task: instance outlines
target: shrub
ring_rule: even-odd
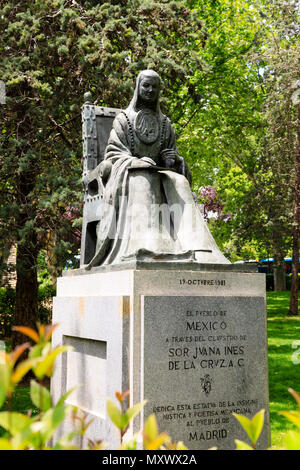
[[[14,317],[16,294],[15,289],[9,287],[5,288],[0,288],[0,338],[10,338],[12,333],[12,327],[14,323]],[[52,311],[52,299],[56,294],[56,288],[50,285],[46,285],[42,286],[39,286],[38,295],[38,321],[43,324],[47,324],[51,323]]]
[[[266,276],[266,290],[269,291],[273,291],[274,289],[274,274],[272,273],[267,273]],[[287,274],[285,275],[286,281],[286,289],[289,290],[291,289],[291,274]],[[300,274],[299,272],[298,279],[298,287],[300,290]]]
[[[49,391],[42,383],[46,376],[51,378],[55,361],[58,355],[73,348],[65,345],[51,349],[50,338],[56,325],[47,326],[39,324],[37,331],[27,327],[14,327],[15,330],[25,334],[36,343],[33,347],[28,343],[22,344],[10,353],[0,350],[0,409],[6,403],[7,411],[0,411],[0,426],[5,429],[6,434],[0,438],[0,450],[62,450],[80,449],[73,444],[74,437],[78,436],[82,438],[89,425],[76,407],[65,403],[72,390],[65,393],[54,405]],[[143,431],[132,436],[127,433],[131,420],[141,412],[145,402],[137,404],[123,411],[124,402],[129,392],[121,393],[116,392],[116,396],[119,406],[111,400],[107,400],[107,413],[113,423],[120,431],[121,450],[136,450],[139,443],[146,450],[188,450],[182,442],[173,443],[169,435],[165,433],[159,433],[156,419],[154,414],[150,415],[146,421]],[[233,413],[249,437],[251,445],[237,439],[235,440],[236,450],[255,450],[260,435],[264,424],[264,410],[260,410],[251,420],[245,416]],[[28,414],[16,412],[11,409],[12,397],[17,385],[30,370],[36,378],[30,381],[30,396],[33,404],[37,410],[37,414]],[[300,397],[293,389],[289,390],[298,403],[298,410],[279,412],[299,429],[288,431],[284,445],[286,450],[300,450]],[[53,443],[53,437],[67,416],[72,416],[79,426]],[[86,450],[104,450],[106,446],[102,440],[89,441]],[[30,350],[27,359],[20,361],[20,357],[26,350]]]
[[[291,284],[292,276],[291,274],[287,274],[286,277],[286,286],[287,290],[290,290],[291,288]],[[300,272],[298,275],[298,289],[300,289]]]
[[[0,288],[0,337],[7,338],[11,337],[11,329],[13,324],[14,316],[15,300],[16,298],[15,289],[9,287],[7,288]]]
[[[0,350],[0,409],[6,403],[7,411],[0,411],[0,426],[5,429],[6,435],[0,437],[0,450],[66,450],[79,449],[73,443],[74,437],[83,435],[89,425],[76,407],[65,403],[72,390],[63,395],[54,405],[49,390],[41,383],[45,378],[52,376],[55,358],[73,347],[64,345],[51,349],[50,338],[56,325],[47,326],[39,324],[37,332],[29,327],[14,327],[14,329],[26,335],[36,343],[31,347],[29,343],[22,344],[10,353]],[[122,409],[124,400],[128,394],[124,393],[115,393],[120,406],[108,399],[107,406],[108,415],[120,432],[122,450],[136,450],[138,442],[142,441],[145,449],[152,450],[162,449],[179,450],[187,449],[181,442],[173,443],[168,435],[164,433],[159,434],[155,415],[150,415],[146,422],[144,432],[128,437],[127,431],[131,420],[140,413],[144,403],[137,404],[123,412]],[[36,377],[30,381],[30,396],[33,404],[38,410],[38,414],[33,415],[16,412],[11,409],[12,397],[17,385],[29,371]],[[53,442],[54,434],[69,415],[75,422],[79,424],[73,431]],[[102,440],[90,441],[86,450],[103,450],[106,446]],[[20,357],[27,350],[29,350],[27,359],[20,361]]]

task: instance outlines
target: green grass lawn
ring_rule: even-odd
[[[288,391],[289,386],[300,393],[300,364],[294,364],[292,356],[294,352],[295,359],[300,361],[300,317],[289,317],[287,314],[289,302],[289,292],[267,292],[268,327],[269,388],[270,408],[271,432],[271,443],[274,448],[281,448],[284,444],[284,437],[288,429],[292,428],[291,424],[285,417],[278,415],[278,411],[297,408],[296,402]],[[295,341],[299,341],[299,345],[294,349],[293,346]],[[299,355],[296,353],[299,349]]]
[[[29,410],[32,410],[32,415],[37,414],[39,410],[33,405],[30,398],[29,387],[25,386],[18,386],[15,391],[15,392],[12,396],[11,410],[16,411],[25,414],[27,414]],[[0,426],[0,438],[6,435],[5,430]],[[9,405],[5,402],[1,409],[1,411],[7,410]]]
[[[289,292],[268,292],[267,297],[269,365],[269,388],[270,408],[271,430],[271,444],[274,449],[278,449],[284,446],[284,437],[286,432],[293,427],[288,420],[278,414],[278,411],[297,408],[296,402],[287,389],[292,388],[300,393],[300,364],[293,363],[292,356],[294,352],[295,359],[300,361],[300,317],[289,317],[287,314],[289,302]],[[38,412],[34,408],[30,399],[28,387],[18,387],[13,399],[12,407],[15,411],[19,411],[24,413],[33,408],[33,412]],[[293,348],[294,341],[299,341],[299,346]]]

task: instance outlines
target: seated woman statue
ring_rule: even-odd
[[[126,110],[119,113],[115,118],[106,149],[104,161],[99,165],[103,174],[109,173],[105,186],[103,203],[101,207],[101,219],[97,227],[97,244],[95,254],[87,268],[100,265],[117,264],[130,260],[159,261],[194,261],[202,263],[230,263],[219,250],[205,222],[191,191],[190,184],[191,180],[190,173],[182,157],[178,156],[174,129],[169,119],[161,112],[159,103],[160,83],[160,76],[152,70],[146,70],[139,73],[133,98]]]

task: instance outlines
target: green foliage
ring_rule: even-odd
[[[288,317],[287,313],[289,306],[289,291],[283,292],[267,292],[268,343],[269,383],[270,415],[272,442],[272,446],[281,449],[284,445],[284,437],[289,429],[288,422],[282,415],[278,414],[281,411],[295,408],[295,402],[288,390],[289,386],[296,390],[299,386],[300,380],[300,370],[298,362],[299,358],[298,349],[300,334],[300,322],[298,317]]]
[[[251,446],[240,440],[235,440],[236,446],[236,450],[252,450],[256,449],[258,440],[264,425],[264,410],[261,410],[254,415],[252,419],[250,419],[245,416],[233,413],[250,439]],[[281,411],[278,413],[286,418],[290,424],[296,426],[297,430],[291,429],[288,431],[285,437],[285,446],[280,450],[300,450],[300,395],[289,387],[289,391],[295,399],[298,405],[298,410],[291,410]]]
[[[297,109],[296,104],[299,94],[299,9],[297,3],[283,0],[229,1],[187,2],[195,7],[204,21],[207,38],[201,56],[207,67],[193,71],[192,87],[182,89],[184,111],[176,102],[178,117],[179,148],[187,158],[193,173],[194,191],[198,191],[199,186],[215,185],[220,198],[225,204],[224,210],[234,214],[229,222],[211,219],[210,227],[220,247],[231,260],[255,258],[269,254],[280,258],[284,256],[291,247],[292,220],[292,197],[299,192],[293,189],[296,148]],[[193,102],[190,96],[198,93],[198,101]]]
[[[298,368],[291,359],[291,354],[295,353],[295,359],[299,360],[299,354],[293,347],[293,342],[298,342],[300,327],[299,319],[286,318],[285,313],[288,307],[288,292],[279,293],[269,292],[267,296],[268,318],[270,384],[270,405],[272,438],[273,448],[290,448],[297,445],[297,429],[290,429],[293,425],[292,418],[299,422],[299,410],[293,408],[292,395],[296,397],[295,393],[290,394],[286,391],[289,383],[295,388],[299,380]],[[44,368],[46,357],[52,352],[49,343],[50,337],[54,327],[40,325],[37,331],[22,327],[20,330],[27,334],[34,344],[30,349],[28,358],[20,363],[21,354],[30,347],[28,343],[9,354],[1,352],[0,371],[0,411],[13,411],[19,415],[27,415],[30,409],[30,417],[35,417],[38,422],[44,413],[53,408],[48,390],[39,379],[31,379],[29,395],[26,390],[20,386],[20,382],[30,368],[30,359],[32,368],[37,366],[36,361],[41,362]],[[126,413],[125,399],[129,396],[128,392],[116,393],[117,404],[108,405],[112,421],[115,421],[122,437],[122,449],[133,450],[143,441],[144,449],[150,450],[165,449],[185,449],[184,444],[180,442],[172,443],[170,437],[165,433],[159,433],[155,415],[150,415],[145,423],[142,435],[130,435],[130,428],[126,427],[127,419],[122,418]],[[73,432],[61,439],[55,444],[56,448],[72,448],[72,441],[75,436],[83,436],[89,424],[84,417],[78,414],[75,421],[81,425],[75,428]],[[256,418],[240,417],[250,435],[250,442],[259,442],[258,431],[261,426],[263,412],[261,411]],[[7,432],[0,430],[0,449],[13,448]],[[61,413],[61,407],[73,390],[69,390],[56,403],[57,413]],[[236,440],[236,448],[249,450],[252,446],[240,440]],[[101,442],[91,444],[92,448],[104,448],[105,444]],[[127,413],[127,417],[140,408],[139,404]],[[3,414],[3,424],[7,423],[7,415]],[[287,432],[286,444],[282,443],[283,437]],[[49,412],[47,419],[52,417]],[[287,416],[286,409],[290,412]]]
[[[132,408],[128,408],[123,414],[121,411],[114,403],[112,400],[108,399],[107,402],[107,413],[111,420],[120,431],[122,435],[125,433],[128,427],[130,420],[138,414],[142,409],[146,401],[133,406]]]
[[[12,332],[12,328],[14,324],[14,317],[16,297],[16,290],[10,287],[5,288],[0,288],[0,338],[11,338]],[[41,285],[38,290],[38,320],[42,323],[48,323],[51,321],[52,311],[52,299],[55,295],[57,289],[47,282]]]
[[[1,122],[0,139],[0,253],[13,241],[22,249],[17,265],[18,277],[22,279],[22,269],[33,274],[33,267],[39,265],[39,280],[43,285],[53,281],[68,260],[73,260],[79,249],[81,206],[81,126],[80,111],[84,92],[90,90],[95,103],[105,106],[125,107],[131,96],[136,75],[143,68],[154,68],[161,74],[163,83],[163,104],[177,130],[179,150],[186,159],[193,173],[193,188],[196,193],[201,185],[215,185],[226,210],[234,214],[230,221],[210,221],[210,227],[220,247],[233,261],[266,254],[267,249],[280,255],[290,246],[292,157],[295,141],[295,107],[290,99],[298,91],[292,88],[299,50],[295,28],[298,22],[292,2],[236,0],[181,1],[127,0],[120,2],[76,2],[61,0],[24,1],[17,5],[12,1],[0,1],[0,70],[7,89],[7,104],[0,107]],[[34,292],[32,288],[25,303],[33,303]]]
[[[120,432],[121,450],[136,450],[138,442],[143,442],[143,448],[146,450],[183,450],[187,449],[181,441],[177,442],[173,442],[167,433],[159,433],[156,418],[154,414],[149,415],[145,423],[142,433],[137,433],[133,435],[129,432],[129,425],[133,418],[141,412],[147,400],[129,407],[123,411],[125,399],[129,396],[128,391],[123,393],[116,392],[116,397],[119,403],[119,407],[110,399],[107,400],[107,412],[110,419]]]
[[[163,76],[165,105],[175,101],[182,86],[189,84],[191,70],[199,69],[202,62],[200,55],[194,53],[194,40],[205,39],[201,18],[182,1],[127,0],[120,2],[106,2],[59,0],[23,1],[17,4],[14,0],[0,1],[0,75],[6,86],[7,95],[6,104],[0,107],[0,254],[5,251],[7,243],[15,242],[18,248],[17,275],[21,282],[27,275],[34,284],[38,253],[44,249],[47,253],[47,259],[52,268],[52,280],[78,252],[80,239],[80,218],[82,214],[81,162],[82,150],[81,110],[84,92],[91,91],[94,102],[102,106],[125,107],[131,98],[135,79],[139,71],[146,68],[154,68]],[[28,289],[28,282],[18,283],[16,323],[36,324],[36,289]]]
[[[292,389],[289,389],[290,393],[292,394],[296,401],[298,405],[298,410],[281,411],[280,414],[286,417],[289,421],[291,423],[297,427],[297,431],[293,430],[288,431],[285,440],[285,446],[287,450],[300,450],[300,398],[299,394]]]
[[[48,388],[42,384],[42,380],[52,376],[54,363],[57,356],[73,348],[66,346],[61,346],[51,349],[50,338],[57,325],[47,325],[37,324],[37,331],[25,326],[14,328],[28,337],[36,343],[32,346],[28,343],[19,346],[10,353],[0,350],[0,426],[5,432],[0,438],[0,450],[68,450],[81,448],[74,445],[73,441],[75,437],[83,437],[88,427],[92,421],[86,422],[86,417],[81,415],[80,411],[75,406],[67,405],[65,401],[74,389],[67,392],[54,404]],[[136,450],[137,442],[142,440],[146,449],[164,449],[181,450],[186,449],[182,442],[173,443],[166,433],[159,434],[155,415],[150,415],[145,424],[144,431],[133,436],[126,436],[130,423],[141,411],[145,402],[136,404],[122,412],[128,392],[121,393],[117,392],[116,395],[120,408],[111,400],[107,400],[107,409],[108,415],[113,423],[120,431],[121,450]],[[37,378],[30,380],[30,398],[37,412],[29,414],[19,412],[11,409],[12,399],[17,389],[19,384],[30,370]],[[71,417],[74,423],[79,421],[79,426],[73,428],[75,429],[52,444],[50,442],[56,432],[67,417]],[[90,442],[85,450],[100,450],[105,448],[105,444],[100,440],[96,442]],[[28,357],[23,360],[19,360],[26,350],[29,350]],[[9,410],[3,410],[4,402]]]
[[[58,347],[51,350],[50,339],[55,326],[46,326],[38,324],[38,331],[25,327],[15,327],[18,331],[30,337],[36,343],[32,348],[27,342],[10,353],[2,352],[0,360],[0,395],[1,399],[0,408],[3,404],[6,397],[10,408],[11,398],[17,385],[30,370],[34,373],[37,379],[30,382],[30,395],[32,402],[39,411],[37,415],[31,416],[10,410],[0,412],[0,426],[5,429],[6,435],[0,439],[1,449],[23,450],[28,449],[50,449],[49,442],[65,418],[75,411],[73,407],[65,404],[66,395],[59,400],[57,404],[53,405],[49,390],[39,382],[47,376],[51,376],[54,362],[57,356],[70,348],[66,346]],[[74,449],[67,436],[62,439],[63,444],[59,441],[55,444],[54,448]],[[21,355],[30,347],[27,359],[19,361]]]
[[[117,4],[88,1],[81,4],[63,0],[55,2],[44,0],[39,2],[26,1],[16,7],[14,1],[0,2],[0,61],[1,79],[6,82],[7,104],[0,107],[2,132],[0,136],[1,162],[0,178],[1,190],[0,217],[6,223],[0,229],[10,234],[19,242],[28,242],[27,235],[33,230],[37,233],[40,248],[55,247],[59,256],[58,265],[63,265],[65,249],[74,250],[75,241],[70,232],[81,212],[81,122],[80,113],[84,92],[90,90],[98,104],[119,107],[126,106],[131,96],[137,73],[144,68],[153,67],[162,75],[165,86],[164,94],[166,99],[177,96],[179,86],[188,80],[188,70],[197,68],[202,59],[192,53],[193,43],[190,39],[196,34],[201,37],[201,23],[196,14],[188,10],[182,1],[164,2],[130,0]],[[55,234],[55,244],[48,237],[49,231]]]
[[[48,326],[37,324],[37,331],[27,327],[15,327],[18,331],[28,336],[35,344],[25,343],[9,353],[1,351],[0,356],[0,426],[4,431],[0,436],[0,450],[17,450],[82,449],[73,444],[74,437],[83,437],[91,421],[87,422],[85,418],[76,407],[65,404],[66,400],[73,390],[68,391],[54,404],[48,389],[42,382],[43,378],[52,376],[54,362],[58,356],[71,347],[61,346],[51,349],[50,338],[56,325]],[[134,418],[140,414],[145,402],[134,405],[126,409],[125,401],[128,396],[128,392],[121,393],[117,392],[116,396],[119,406],[111,400],[107,400],[107,412],[110,419],[120,432],[121,450],[134,450],[143,443],[144,450],[187,450],[186,446],[181,441],[173,443],[168,433],[159,433],[157,421],[153,413],[147,418],[142,432],[132,435],[129,425]],[[236,450],[251,450],[256,449],[264,423],[264,410],[261,410],[251,418],[233,413],[250,439],[250,444],[236,438]],[[289,430],[285,439],[285,450],[300,450],[300,397],[294,390],[290,389],[291,393],[296,400],[299,409],[280,412],[289,422],[299,428]],[[19,384],[30,370],[37,378],[30,381],[30,395],[34,412],[27,413],[28,403],[24,412],[14,411],[11,407],[14,395],[20,389]],[[68,416],[79,424],[69,433],[50,445],[50,441],[63,422]],[[105,449],[106,444],[100,440],[96,442],[89,442],[86,450],[98,450]],[[25,351],[29,351],[28,357],[23,360],[19,360]]]
[[[42,411],[44,412],[51,408],[52,404],[51,398],[49,390],[45,387],[36,382],[37,381],[32,380],[30,386],[30,396],[32,401],[34,405]]]
[[[264,416],[265,410],[261,410],[255,414],[252,419],[242,415],[234,413],[233,414],[239,422],[247,434],[250,440],[252,447],[242,441],[238,440],[235,441],[237,446],[237,450],[247,450],[256,448],[257,442],[263,428],[264,422]]]
[[[9,288],[0,288],[0,338],[11,338],[11,329],[13,324],[14,312],[16,294],[15,293],[15,289]]]
[[[38,255],[37,261],[38,265],[37,270],[37,277],[39,285],[39,288],[48,288],[48,286],[52,286],[51,278],[51,274],[49,270],[49,267],[46,260],[47,259],[47,255],[46,250],[41,250]]]

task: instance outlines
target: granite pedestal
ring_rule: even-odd
[[[54,299],[53,322],[59,324],[53,335],[53,345],[68,344],[74,347],[58,360],[51,385],[51,392],[55,403],[62,394],[76,385],[82,384],[69,397],[68,402],[77,406],[94,419],[86,434],[86,438],[101,439],[108,443],[110,449],[119,449],[119,434],[106,416],[106,401],[108,397],[115,401],[115,392],[130,390],[130,405],[148,399],[143,413],[133,421],[132,432],[142,429],[146,416],[155,412],[160,430],[168,432],[174,441],[182,440],[189,449],[208,449],[216,445],[218,449],[235,449],[234,439],[248,440],[246,435],[231,412],[235,412],[251,417],[261,409],[265,409],[265,423],[258,448],[266,448],[270,441],[265,293],[265,277],[246,265],[206,265],[186,263],[131,263],[113,269],[97,268],[89,272],[82,269],[68,272],[58,280],[57,295]],[[71,423],[66,423],[60,434],[70,431]]]

